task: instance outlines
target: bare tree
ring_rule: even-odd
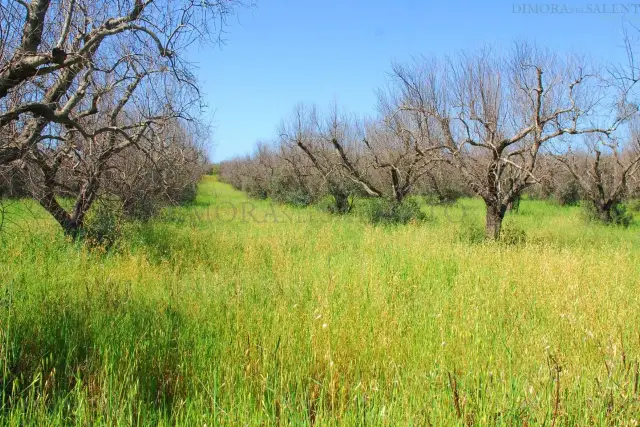
[[[102,84],[94,90],[101,95],[94,112],[83,116],[79,121],[82,131],[75,127],[69,128],[49,124],[41,130],[50,129],[51,133],[46,134],[38,130],[41,122],[36,117],[30,120],[26,129],[36,141],[22,159],[28,174],[28,186],[32,195],[56,220],[67,234],[74,235],[82,228],[85,216],[98,195],[101,179],[109,164],[111,158],[127,148],[133,146],[143,149],[151,143],[154,129],[172,114],[159,105],[159,109],[151,112],[138,103],[137,109],[130,106],[137,100],[147,104],[148,98],[135,96],[146,78],[151,76],[150,71],[138,71],[131,67],[125,67],[124,76],[113,77],[109,72]],[[57,199],[59,191],[64,189],[67,195],[74,194],[75,202],[70,210],[65,209]],[[73,177],[74,187],[70,187],[61,180],[62,175]],[[73,108],[77,97],[72,96],[61,108]],[[98,80],[96,73],[86,73],[93,76],[86,79],[95,85]],[[81,91],[89,91],[88,86]]]
[[[605,83],[619,92],[618,117],[623,117],[629,126],[622,127],[614,134],[597,135],[593,134],[583,137],[576,149],[572,144],[558,144],[554,151],[554,157],[571,174],[582,189],[583,196],[593,208],[598,219],[606,223],[612,222],[619,205],[629,193],[631,180],[635,178],[640,160],[640,129],[637,114],[637,104],[627,101],[636,96],[637,85],[640,80],[639,69],[635,59],[637,54],[636,49],[637,41],[630,32],[624,31],[624,45],[627,56],[627,63],[623,65],[614,65],[609,68]]]
[[[175,119],[165,121],[153,134],[161,138],[152,144],[147,144],[148,149],[143,151],[131,145],[109,159],[101,180],[102,194],[114,197],[122,207],[123,214],[128,218],[147,220],[157,213],[160,208],[166,205],[175,205],[195,199],[197,184],[208,169],[202,141],[205,137],[206,128],[202,129]]]
[[[431,201],[441,204],[451,204],[461,197],[471,197],[473,194],[467,187],[465,183],[460,177],[458,171],[450,165],[444,162],[436,162],[425,174],[415,187],[415,192],[426,197]]]
[[[410,66],[394,65],[393,72],[399,93],[396,109],[416,113],[416,127],[423,126],[430,139],[429,146],[436,147],[439,159],[455,167],[465,179],[472,190],[484,200],[486,207],[486,236],[492,240],[499,237],[503,219],[508,208],[527,188],[537,181],[535,174],[539,154],[549,142],[566,135],[593,133],[610,134],[627,118],[627,114],[618,116],[609,123],[597,123],[597,118],[609,101],[595,72],[590,72],[586,66],[573,57],[562,61],[554,55],[526,45],[518,45],[507,57],[501,57],[486,49],[474,55],[462,55],[456,60],[441,62],[430,60],[417,61]]]
[[[431,148],[422,146],[424,136],[414,133],[404,118],[408,113],[403,112],[387,115],[387,99],[381,95],[380,105],[383,112],[381,120],[360,121],[343,113],[334,105],[323,120],[315,111],[305,120],[313,125],[301,125],[300,110],[295,113],[298,132],[289,133],[297,136],[294,141],[307,155],[319,171],[329,180],[335,191],[343,191],[345,178],[353,182],[368,196],[385,198],[392,201],[394,205],[400,205],[410,193],[416,184],[430,170],[432,158],[427,155]],[[342,194],[343,199],[348,195]]]
[[[615,212],[620,204],[629,193],[631,180],[637,173],[640,166],[640,135],[637,125],[631,128],[630,134],[624,141],[621,137],[611,138],[601,138],[595,137],[589,138],[581,144],[579,152],[574,152],[570,147],[563,153],[554,157],[570,172],[582,189],[583,196],[593,208],[598,219],[605,223],[611,223],[615,218]]]
[[[320,120],[315,106],[309,108],[299,103],[295,108],[290,119],[282,122],[279,130],[280,142],[284,147],[295,148],[311,163],[306,169],[309,176],[315,174],[328,193],[333,198],[334,204],[332,210],[341,214],[348,213],[352,208],[351,196],[354,191],[354,187],[344,173],[335,151],[329,148],[326,143],[323,124]],[[340,132],[337,128],[333,132]]]
[[[102,178],[112,163],[111,159],[125,150],[137,149],[145,153],[163,145],[161,131],[174,120],[195,120],[201,106],[197,82],[181,53],[194,41],[215,37],[236,2],[184,0],[121,0],[111,1],[65,0],[57,1],[34,0],[14,2],[4,1],[0,4],[0,21],[13,23],[3,29],[6,37],[0,44],[0,141],[0,166],[18,162],[29,178],[31,193],[52,215],[68,234],[76,235],[83,224],[84,217],[99,193]],[[56,199],[62,189],[69,195],[73,190],[65,187],[61,176],[72,176],[77,183],[74,206],[68,211]],[[15,22],[23,22],[21,32]]]

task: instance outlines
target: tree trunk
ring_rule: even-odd
[[[349,201],[349,195],[340,192],[336,192],[334,195],[335,204],[336,208],[336,212],[340,214],[345,214],[349,212],[351,208]]]
[[[486,204],[486,226],[485,231],[487,239],[495,240],[499,239],[503,219],[506,211],[506,207],[493,204],[490,204],[485,202]]]
[[[56,220],[63,230],[64,234],[75,239],[78,237],[83,224],[72,217],[57,201],[53,193],[48,193],[43,197],[37,198],[42,207]]]
[[[62,227],[65,235],[70,237],[75,240],[76,239],[80,236],[80,233],[82,229],[82,224],[76,221],[69,221],[62,225]]]
[[[342,214],[349,213],[351,209],[351,205],[349,201],[349,192],[345,190],[338,185],[334,183],[330,183],[329,188],[329,192],[334,200],[334,205],[335,213]]]
[[[607,203],[603,203],[605,204],[595,204],[598,217],[600,221],[607,224],[611,223],[613,219],[612,216],[611,211],[612,205]]]

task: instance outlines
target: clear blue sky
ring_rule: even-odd
[[[405,0],[390,1],[338,0],[259,0],[255,8],[239,10],[238,16],[229,21],[225,45],[213,48],[194,48],[189,54],[190,60],[197,64],[214,130],[211,160],[218,161],[251,152],[257,141],[272,138],[281,119],[287,116],[297,102],[316,103],[323,108],[335,100],[348,110],[366,114],[375,109],[375,89],[383,85],[392,61],[407,61],[412,55],[451,54],[491,43],[506,47],[515,40],[529,40],[560,51],[583,52],[597,61],[622,61],[622,14],[611,13],[519,13],[525,4],[500,1],[490,3]],[[597,7],[585,2],[564,2],[557,5],[575,8]],[[624,13],[625,19],[637,25],[640,20],[640,6],[636,13]],[[536,3],[526,3],[530,12]]]

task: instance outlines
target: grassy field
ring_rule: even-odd
[[[152,224],[126,226],[122,240],[109,251],[68,242],[45,215],[27,202],[9,205],[0,244],[0,352],[2,424],[271,425],[637,425],[640,415],[638,382],[640,353],[640,227],[621,229],[584,223],[577,208],[562,208],[543,202],[523,201],[520,212],[506,218],[506,227],[515,244],[476,242],[484,207],[476,200],[464,200],[454,207],[424,207],[430,218],[426,223],[392,227],[374,227],[354,217],[333,217],[311,208],[298,209],[247,199],[245,195],[207,176],[194,206],[173,209]]]

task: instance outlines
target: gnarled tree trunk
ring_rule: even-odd
[[[349,213],[352,207],[349,201],[349,194],[341,191],[333,191],[332,194],[334,198],[335,204],[336,213],[343,214]]]
[[[611,223],[613,219],[612,212],[613,207],[615,203],[608,201],[610,202],[594,202],[594,206],[596,211],[596,214],[599,220],[604,223],[607,224]]]
[[[498,203],[493,203],[485,201],[486,207],[486,220],[485,233],[487,238],[493,240],[499,239],[503,220],[506,212],[506,206],[502,205]]]
[[[38,198],[39,202],[44,209],[51,214],[61,227],[65,235],[69,236],[75,239],[78,237],[83,226],[82,219],[75,218],[66,211],[58,202],[53,192],[49,192],[43,197]]]

